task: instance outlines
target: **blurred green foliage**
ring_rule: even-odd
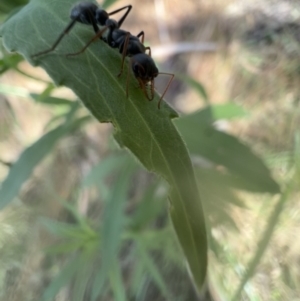
[[[50,262],[50,265],[43,264],[39,271],[45,279],[34,297],[39,300],[53,300],[64,290],[66,295],[59,300],[140,300],[197,300],[186,269],[183,255],[168,218],[166,201],[168,186],[160,179],[156,179],[144,170],[138,162],[127,152],[118,150],[113,143],[106,153],[77,184],[68,198],[63,198],[51,187],[46,189],[52,196],[51,201],[64,207],[65,217],[59,220],[41,216],[33,222],[31,214],[21,215],[21,219],[7,215],[8,221],[0,218],[0,224],[8,224],[14,234],[25,237],[35,227],[47,230],[51,235],[50,245],[45,248],[43,262]],[[245,118],[250,114],[231,102],[224,105],[212,105],[203,86],[185,76],[185,82],[195,88],[205,100],[206,105],[203,109],[175,120],[175,124],[180,132],[192,156],[197,180],[200,190],[208,226],[209,247],[219,261],[223,261],[224,248],[211,231],[216,228],[223,227],[229,231],[240,231],[231,215],[232,208],[248,208],[237,192],[242,190],[251,192],[276,194],[281,190],[263,160],[237,138],[217,129],[214,124],[220,119]],[[56,88],[50,83],[40,95],[28,92],[25,96],[41,105],[50,107],[53,115],[45,129],[45,133],[35,142],[24,150],[12,165],[2,183],[0,190],[0,207],[12,203],[10,208],[17,208],[16,199],[24,197],[20,188],[33,178],[32,172],[48,157],[55,155],[55,146],[68,137],[72,139],[89,124],[95,122],[75,101],[52,95]],[[253,251],[252,257],[235,293],[234,300],[240,300],[240,296],[245,286],[254,273],[269,243],[287,198],[299,179],[299,137],[295,136],[295,152],[289,155],[291,175],[270,217],[265,230],[261,232],[257,249]],[[2,256],[2,262],[0,266],[0,295],[3,300],[8,300],[7,272],[22,265],[22,255],[19,249],[27,244],[21,239],[11,239],[11,233],[3,231],[0,235],[0,249]],[[12,70],[19,71],[18,65],[23,59],[20,55],[7,53],[3,50],[1,54],[0,73]],[[0,5],[1,12],[7,13],[16,6],[23,5],[23,1],[15,2],[7,1]],[[88,209],[84,215],[80,209],[84,192],[89,196]],[[0,84],[0,92],[4,95],[16,94],[15,86],[8,88]],[[23,294],[23,300],[32,300],[33,293]],[[146,179],[145,183],[141,182],[142,174]],[[26,211],[22,205],[21,212]]]

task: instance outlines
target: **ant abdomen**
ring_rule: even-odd
[[[96,12],[98,8],[98,7],[96,4],[88,2],[84,2],[78,4],[73,7],[70,13],[70,17],[72,20],[76,20],[81,23],[86,24],[92,24],[92,19],[96,18],[95,17]]]
[[[123,52],[125,46],[125,56],[129,56],[130,57],[140,53],[144,53],[146,48],[145,47],[140,41],[138,37],[132,35],[128,32],[120,29],[116,29],[112,31],[111,36],[111,42],[109,43],[112,48],[118,48],[120,53],[124,53]]]

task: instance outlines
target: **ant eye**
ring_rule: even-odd
[[[134,64],[133,67],[133,69],[134,73],[138,74],[140,69],[138,64]]]

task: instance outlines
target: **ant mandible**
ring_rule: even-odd
[[[100,31],[98,24],[102,27],[105,26],[110,26],[112,22],[116,28],[120,28],[132,8],[132,5],[128,5],[114,11],[108,13],[104,10],[100,8],[95,4],[90,2],[82,2],[74,6],[71,10],[70,16],[71,20],[67,26],[59,36],[50,48],[32,55],[32,57],[37,57],[48,53],[54,51],[57,46],[61,41],[66,34],[69,33],[75,24],[77,22],[88,25],[92,25],[93,29],[96,34]],[[123,10],[126,10],[124,14],[118,22],[109,18],[110,15],[113,15]]]
[[[159,110],[160,106],[162,100],[168,89],[175,75],[170,73],[159,72],[156,66],[154,61],[151,56],[144,53],[140,53],[135,55],[131,57],[129,63],[133,72],[139,83],[142,89],[148,100],[152,100],[154,96],[154,80],[159,74],[164,75],[169,75],[170,77],[169,82],[168,82],[164,91],[159,100],[158,105]],[[151,96],[149,99],[146,88],[149,82],[150,84]],[[126,92],[128,98],[128,89],[129,67],[128,69]]]
[[[142,30],[136,37],[129,32],[118,28],[116,23],[112,21],[100,31],[78,52],[69,54],[66,56],[74,56],[83,53],[91,43],[102,37],[102,36],[107,30],[106,39],[106,43],[113,48],[118,48],[120,53],[122,54],[122,59],[121,68],[118,77],[122,75],[126,55],[131,58],[129,63],[134,74],[147,99],[150,101],[154,98],[154,78],[158,76],[159,74],[170,75],[171,77],[165,89],[158,102],[158,107],[160,110],[160,104],[174,77],[175,74],[159,72],[151,55],[151,51],[150,47],[144,47],[144,33]],[[126,96],[128,96],[129,67],[128,70],[126,88]],[[149,82],[151,94],[149,98],[146,88]],[[148,56],[146,53],[147,49],[149,52]]]

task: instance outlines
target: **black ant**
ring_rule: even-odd
[[[120,28],[122,24],[126,18],[133,6],[129,5],[125,6],[112,12],[108,13],[104,10],[100,8],[95,4],[90,2],[83,2],[74,6],[71,11],[70,15],[71,21],[59,36],[52,46],[48,49],[37,53],[31,56],[36,57],[41,55],[46,54],[54,50],[61,41],[66,34],[72,29],[76,22],[82,23],[88,25],[92,25],[95,33],[99,33],[100,30],[97,24],[101,26],[106,26],[105,28],[109,27],[113,25],[116,28]],[[109,16],[117,13],[125,9],[126,11],[118,22],[109,18]]]
[[[132,35],[131,33],[118,28],[115,23],[111,22],[100,31],[78,52],[66,55],[69,56],[74,56],[83,53],[87,49],[90,44],[102,36],[107,30],[108,32],[105,37],[107,44],[113,48],[118,48],[120,53],[122,54],[122,59],[121,68],[118,77],[120,77],[123,71],[124,63],[126,56],[130,57],[130,65],[134,74],[138,81],[140,86],[148,100],[151,101],[154,97],[154,78],[161,74],[170,75],[171,77],[158,103],[158,108],[160,108],[160,104],[174,77],[174,74],[166,73],[160,73],[151,56],[151,51],[150,47],[144,47],[144,32],[142,31],[136,36]],[[126,89],[126,95],[128,98],[128,91],[129,69],[128,70]],[[149,96],[146,89],[149,82],[150,82],[151,95]],[[148,49],[149,54],[145,54]]]

